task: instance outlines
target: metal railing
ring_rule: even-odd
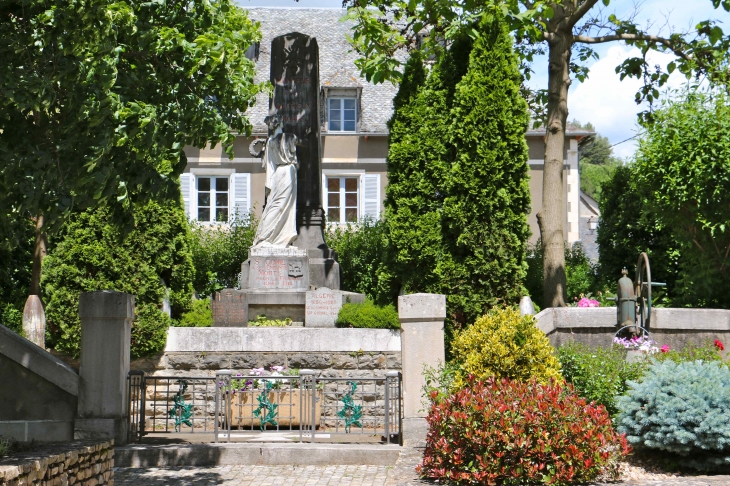
[[[309,441],[330,440],[339,435],[339,441],[379,441],[402,444],[402,375],[398,372],[390,372],[380,377],[336,378],[316,377],[313,370],[301,370],[296,375],[278,376],[244,375],[225,370],[217,372],[215,377],[149,376],[140,371],[131,371],[128,378],[129,390],[129,441],[138,443],[146,435],[159,432],[212,433],[216,442],[234,437],[249,437],[253,434],[285,433],[290,440]]]

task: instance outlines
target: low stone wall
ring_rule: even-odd
[[[688,344],[703,345],[716,339],[726,342],[730,341],[730,310],[718,309],[701,309],[655,308],[652,312],[651,324],[649,331],[653,339],[660,345],[668,345],[673,349],[681,349]],[[580,342],[595,347],[606,347],[611,346],[614,335],[618,329],[616,325],[616,307],[588,308],[566,307],[545,309],[536,315],[537,325],[548,337],[553,346],[558,346],[571,341]]]
[[[45,446],[31,452],[23,453],[4,459],[0,460],[0,486],[39,485],[80,485],[84,486],[105,485],[114,485],[113,472],[114,457],[113,441],[99,443],[91,442],[75,442]]]
[[[149,374],[171,376],[214,376],[217,370],[233,370],[239,373],[244,373],[254,368],[264,368],[268,369],[272,366],[285,366],[289,369],[314,369],[319,377],[361,377],[375,374],[385,376],[386,371],[401,371],[401,352],[375,352],[371,351],[329,352],[215,352],[194,351],[196,352],[165,352],[150,358],[136,360],[131,363],[130,369],[144,371]]]

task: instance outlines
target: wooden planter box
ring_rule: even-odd
[[[300,415],[300,397],[305,399],[297,388],[291,391],[283,391],[273,390],[268,393],[268,401],[278,405],[276,420],[280,428],[300,427],[302,423]],[[232,414],[230,418],[232,427],[247,428],[260,428],[260,419],[252,414],[259,406],[258,397],[261,392],[247,393],[235,393],[231,402]],[[323,390],[316,390],[316,396],[317,400],[315,404],[315,427],[319,427],[320,423],[323,398]],[[306,407],[301,411],[305,414],[311,414],[311,408]],[[305,425],[309,425],[312,418],[308,415],[305,419]],[[306,391],[311,395],[312,391]]]

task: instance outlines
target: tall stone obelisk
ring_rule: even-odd
[[[322,205],[322,182],[320,136],[318,43],[315,38],[299,33],[289,33],[273,39],[271,45],[270,79],[274,89],[270,102],[269,115],[277,114],[283,118],[283,132],[295,134],[302,143],[296,148],[299,167],[297,174],[297,227],[298,237],[294,243],[296,247],[307,250],[310,270],[310,286],[340,289],[339,267],[334,251],[328,248],[324,240],[325,215]]]

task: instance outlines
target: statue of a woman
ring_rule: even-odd
[[[281,118],[277,115],[267,116],[265,122],[273,132],[266,141],[265,148],[261,151],[255,151],[256,142],[251,144],[250,153],[256,157],[263,156],[262,165],[266,170],[266,204],[253,243],[253,247],[269,247],[284,248],[288,246],[297,238],[296,223],[297,176],[298,162],[296,154],[297,136],[290,133],[283,133]]]

